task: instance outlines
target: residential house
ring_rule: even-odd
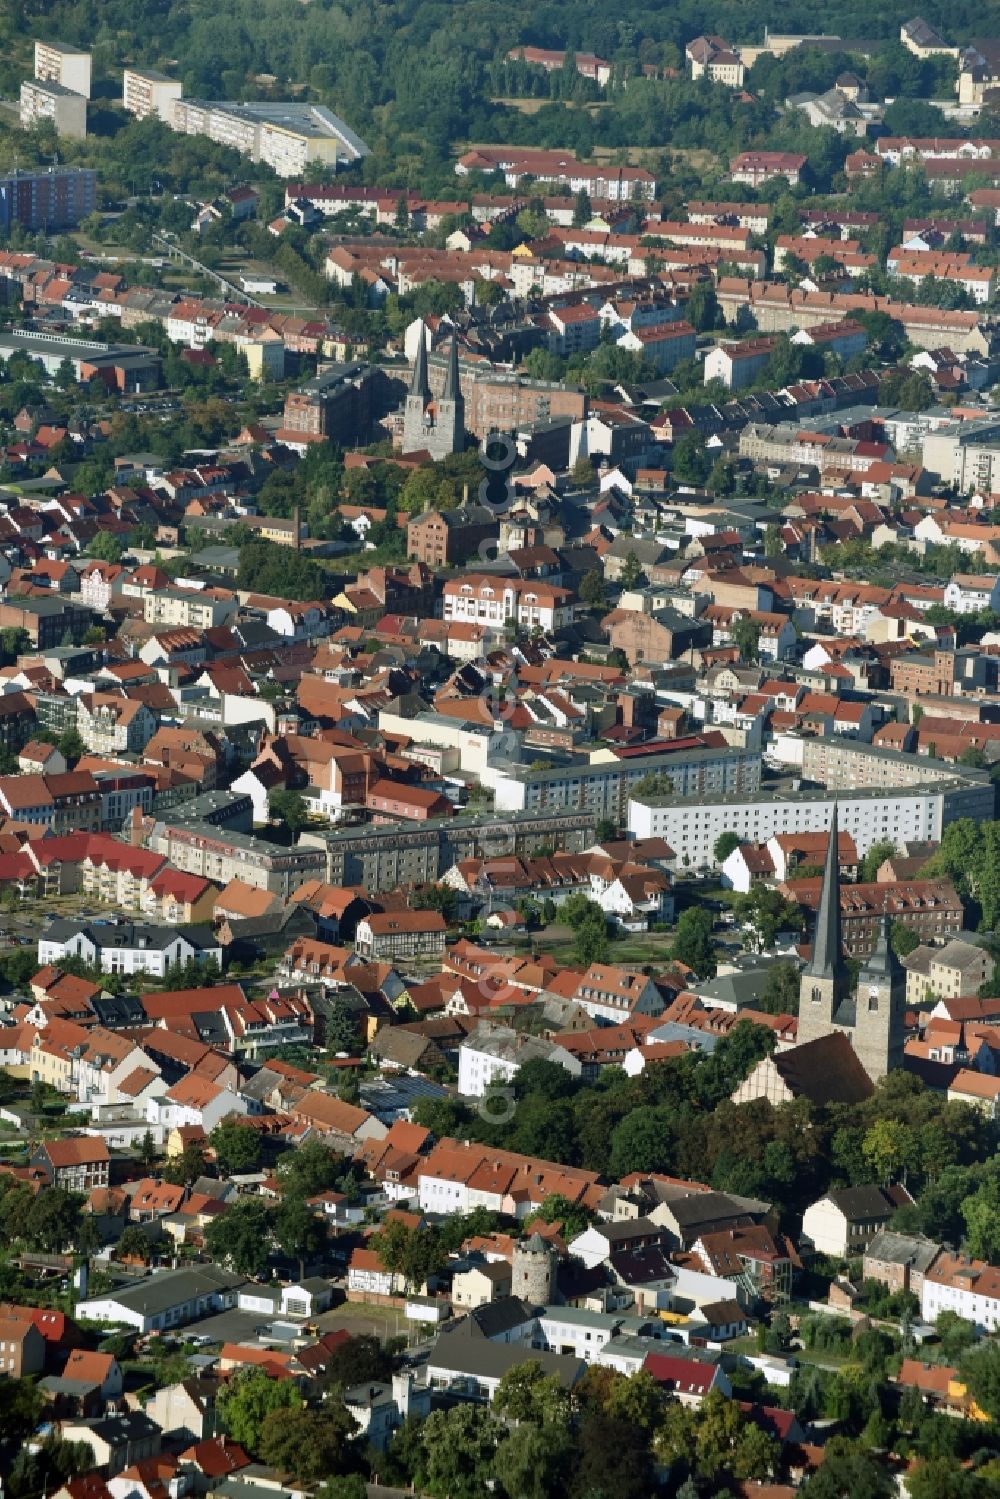
[[[897,1209],[910,1199],[904,1188],[894,1187],[859,1186],[833,1190],[807,1208],[803,1213],[802,1237],[816,1252],[842,1259],[862,1253],[876,1236],[886,1228]]]

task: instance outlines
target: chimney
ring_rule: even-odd
[[[301,549],[301,514],[299,504],[295,504],[293,511],[293,549],[298,553]]]

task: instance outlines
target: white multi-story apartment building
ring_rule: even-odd
[[[955,776],[951,781],[907,789],[789,792],[762,797],[699,795],[680,800],[663,798],[633,798],[628,805],[628,828],[636,838],[663,837],[674,851],[680,864],[695,869],[714,868],[714,843],[723,832],[733,832],[743,842],[763,843],[775,835],[826,831],[836,802],[840,829],[850,833],[860,856],[876,841],[939,841],[944,827],[961,816],[979,821],[992,818],[992,787]]]
[[[22,81],[20,95],[20,127],[25,130],[45,121],[50,121],[59,135],[75,139],[85,139],[87,132],[86,110],[87,102],[85,97],[54,80],[33,79]]]
[[[174,106],[182,97],[183,91],[181,82],[155,70],[131,67],[124,70],[123,79],[123,109],[140,120],[154,116],[172,127],[174,120]]]
[[[57,42],[36,40],[34,52],[34,74],[36,79],[56,82],[87,99],[91,98],[91,52]]]
[[[251,158],[271,165],[280,177],[294,177],[303,174],[308,167],[326,166],[334,170],[340,165],[349,165],[369,154],[367,145],[341,120],[325,107],[313,104],[212,102],[177,99],[174,104],[171,124],[181,133],[202,134]]]

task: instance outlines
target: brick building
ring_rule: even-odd
[[[484,506],[472,505],[446,511],[430,510],[412,518],[407,525],[407,557],[432,567],[461,563],[474,556],[483,542],[496,541],[499,534],[498,518]]]
[[[463,358],[460,352],[458,362],[459,384],[464,403],[465,430],[480,440],[495,431],[512,433],[522,428],[530,428],[561,418],[576,421],[584,417],[588,409],[588,397],[581,388],[566,387],[558,383],[533,379],[517,373],[497,371],[487,364]],[[442,394],[446,383],[449,353],[442,349],[431,351],[427,357],[427,376],[432,398]]]
[[[840,918],[844,949],[853,956],[866,956],[874,945],[884,916],[901,923],[925,941],[940,941],[962,930],[964,918],[963,907],[952,883],[946,879],[840,885]],[[822,881],[819,877],[795,880],[779,887],[786,899],[794,900],[811,913],[819,909]]]

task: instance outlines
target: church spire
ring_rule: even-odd
[[[430,397],[427,363],[426,334],[426,327],[422,319],[419,324],[419,338],[409,391],[410,396],[420,396],[425,407],[429,401]]]
[[[456,401],[460,389],[459,382],[458,352],[457,337],[454,332],[451,338],[449,354],[449,360],[445,383],[442,395],[442,399],[446,401]]]
[[[835,978],[839,974],[841,962],[841,939],[838,818],[837,805],[834,801],[832,813],[820,900],[815,927],[812,956],[808,969],[809,974],[814,977]]]

